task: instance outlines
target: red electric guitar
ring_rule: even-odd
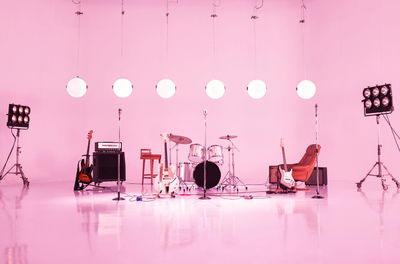
[[[93,130],[90,130],[87,137],[88,141],[87,150],[86,155],[83,155],[87,158],[80,161],[80,169],[79,167],[79,163],[78,165],[76,177],[75,181],[74,190],[81,190],[83,189],[92,182],[92,178],[91,174],[93,169],[93,165],[89,165],[89,158],[90,142],[92,138]],[[79,183],[81,183],[81,186],[79,186]]]

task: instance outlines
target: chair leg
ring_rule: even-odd
[[[154,161],[152,158],[150,161],[150,173],[151,181],[151,185],[153,185],[153,169]]]
[[[144,179],[145,165],[145,159],[143,159],[142,174],[142,186],[144,183]]]

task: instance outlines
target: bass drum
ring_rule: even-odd
[[[219,182],[221,178],[221,173],[219,168],[215,163],[208,161],[206,161],[206,189],[209,189],[215,187]],[[202,162],[195,167],[194,174],[194,178],[196,185],[203,188],[204,184],[204,162]]]

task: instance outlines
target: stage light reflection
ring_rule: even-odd
[[[373,96],[376,97],[379,95],[379,88],[377,87],[375,87],[372,91]]]
[[[375,98],[374,101],[374,105],[377,109],[379,107],[381,103],[379,98]]]
[[[365,98],[369,98],[371,96],[371,92],[370,89],[365,89],[363,93],[363,94]]]
[[[372,105],[371,99],[370,101],[369,99],[365,101],[365,106],[368,110],[369,109],[373,106]]]
[[[384,97],[382,100],[382,104],[385,108],[386,107],[389,105],[390,101],[391,100],[387,97]]]

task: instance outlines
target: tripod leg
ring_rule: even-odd
[[[24,186],[30,187],[29,186],[29,182],[27,176],[26,178],[22,169],[22,166],[19,165],[18,168],[19,166],[19,172],[20,170],[21,177],[23,181]]]
[[[356,183],[358,189],[360,189],[362,184],[370,174],[373,170],[378,164],[378,163],[377,161],[374,165],[362,180],[359,180],[361,181]]]
[[[393,181],[395,182],[398,189],[400,188],[400,182],[396,179],[394,177],[389,171],[386,166],[382,163],[381,164],[384,168],[389,176],[391,177],[392,181]]]

